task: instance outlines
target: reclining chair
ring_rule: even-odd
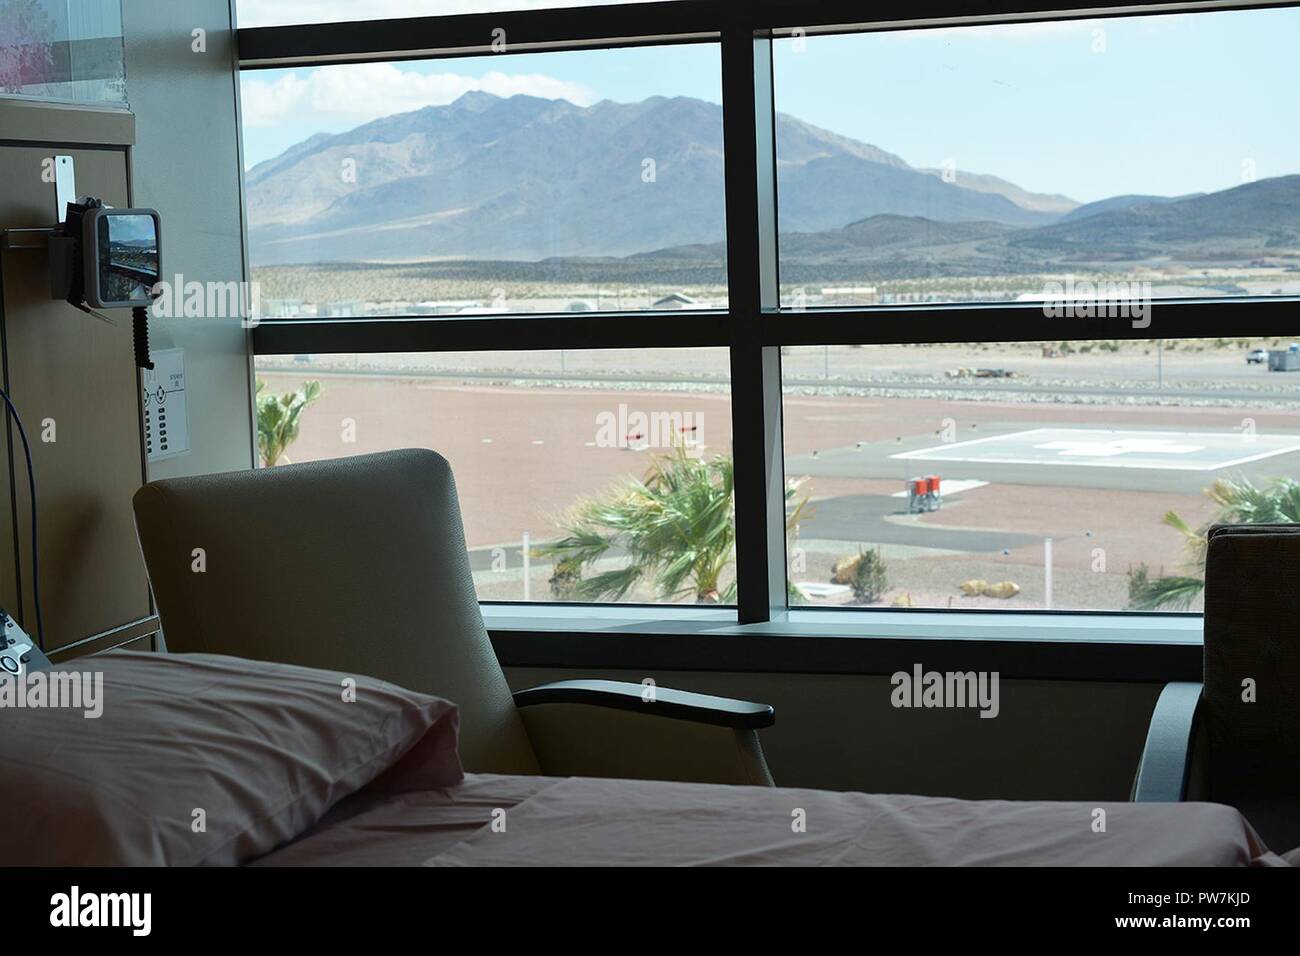
[[[468,772],[598,776],[772,785],[755,730],[773,724],[773,709],[765,705],[658,688],[649,702],[640,683],[565,681],[511,694],[482,622],[471,573],[454,481],[448,462],[432,451],[411,449],[260,470],[159,481],[143,486],[133,498],[138,532],[168,651],[227,654],[369,675],[453,701],[461,707],[461,758]]]
[[[1135,801],[1212,801],[1237,807],[1271,849],[1283,853],[1300,845],[1300,586],[1300,525],[1216,526],[1209,531],[1205,581],[1204,682],[1167,684],[1158,699],[1134,788]]]

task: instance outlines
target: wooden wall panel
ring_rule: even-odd
[[[46,251],[10,249],[4,251],[4,343],[10,393],[21,413],[32,442],[38,489],[42,600],[48,649],[63,646],[145,618],[150,614],[147,580],[136,542],[130,500],[143,477],[138,380],[132,357],[130,312],[114,310],[110,325],[49,297]],[[0,134],[0,227],[49,225],[53,216],[53,186],[41,180],[41,161],[59,151],[75,157],[78,195],[93,194],[116,206],[129,206],[128,144],[115,148],[70,148],[65,144],[17,144]],[[21,445],[13,432],[14,488],[10,488],[7,461],[0,469],[5,494],[0,500],[0,603],[18,614],[18,579],[21,575],[23,619],[34,634],[31,585],[29,503]],[[15,510],[18,524],[17,556],[14,541]]]

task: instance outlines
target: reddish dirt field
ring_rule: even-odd
[[[681,413],[700,423],[706,453],[727,451],[731,439],[730,402],[726,394],[525,388],[479,385],[462,386],[393,379],[351,379],[324,377],[322,398],[304,414],[299,440],[287,452],[292,460],[305,461],[405,447],[431,447],[449,460],[455,475],[470,548],[518,542],[526,530],[536,540],[555,531],[555,518],[583,496],[593,495],[628,475],[643,475],[653,452],[597,446],[599,414],[617,415],[620,403],[633,411]],[[265,373],[268,390],[285,390],[301,385],[301,378]],[[355,420],[355,443],[344,442],[345,420]]]
[[[456,475],[470,548],[517,544],[526,530],[537,543],[556,533],[556,519],[582,497],[598,493],[627,476],[643,474],[655,451],[598,446],[600,415],[618,415],[620,403],[632,411],[688,414],[699,424],[707,454],[727,452],[731,440],[730,398],[723,392],[568,387],[559,389],[361,376],[322,376],[323,396],[304,416],[300,437],[287,451],[292,460],[303,461],[410,446],[433,448],[448,458]],[[1172,508],[1195,526],[1213,514],[1212,504],[1201,495],[992,484],[957,496],[939,512],[915,519],[928,526],[997,530],[1055,537],[1055,564],[1065,576],[1086,574],[1095,564],[1094,548],[1104,548],[1108,579],[1140,562],[1173,571],[1184,555],[1181,537],[1159,521]],[[978,437],[981,425],[1008,423],[1170,428],[1199,427],[1233,428],[1249,415],[1261,428],[1294,427],[1294,414],[1264,409],[972,402],[791,395],[785,405],[786,450],[791,454],[936,432],[947,417],[955,420],[960,438]],[[802,486],[815,500],[852,494],[889,494],[902,488],[900,482],[818,477]],[[1017,549],[1000,561],[1024,569],[1042,565],[1041,544]],[[977,555],[935,555],[904,564],[957,565],[943,579],[963,572]],[[260,373],[273,392],[298,387],[306,374]],[[1113,601],[1122,581],[1109,583],[1106,601]],[[349,421],[355,422],[355,441],[345,441]]]

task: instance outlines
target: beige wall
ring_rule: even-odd
[[[593,677],[639,682],[649,676],[661,686],[770,703],[776,709],[776,725],[759,733],[777,785],[854,791],[908,793],[982,799],[1123,800],[1127,797],[1159,686],[1146,684],[1045,681],[1001,681],[1001,712],[996,719],[980,719],[974,711],[893,709],[889,677],[681,672],[641,673],[512,668],[506,674],[514,690],[556,680]]]
[[[0,228],[52,225],[55,217],[53,185],[41,181],[41,161],[59,152],[74,155],[78,195],[94,194],[115,205],[153,206],[163,215],[164,274],[182,273],[192,280],[225,282],[244,279],[235,73],[229,0],[129,0],[124,11],[127,88],[131,112],[0,99],[0,197]],[[48,257],[42,249],[4,252],[6,362],[11,390],[33,440],[40,509],[42,601],[49,649],[91,640],[77,650],[97,649],[149,629],[151,612],[147,583],[135,536],[129,500],[146,475],[140,439],[139,386],[132,358],[130,315],[116,311],[113,324],[101,322],[48,297]],[[253,464],[247,335],[235,318],[153,321],[153,346],[185,348],[191,452],[148,468],[149,478],[246,468]],[[21,448],[14,442],[15,488],[10,489],[7,462],[0,469],[0,605],[19,612],[18,577],[22,575],[24,623],[33,631],[28,503]],[[192,51],[194,29],[206,30],[206,53]],[[46,421],[55,424],[54,441],[41,441]]]
[[[236,79],[230,0],[129,0],[123,7],[128,98],[137,123],[137,141],[132,157],[136,203],[158,209],[163,221],[165,275],[184,274],[185,280],[236,282],[246,277],[242,235],[241,166],[237,132]],[[253,464],[247,335],[237,320],[178,318],[153,321],[151,342],[155,348],[183,347],[185,353],[191,452],[149,465],[150,479],[250,468]],[[205,30],[207,52],[193,52],[193,30]]]
[[[146,577],[137,555],[129,501],[142,476],[137,379],[132,358],[130,317],[117,312],[114,323],[99,320],[50,297],[48,256],[43,236],[19,235],[4,253],[4,354],[9,390],[31,439],[39,507],[41,586],[47,647],[52,649],[138,622],[150,614]],[[0,146],[0,228],[50,227],[56,219],[53,185],[42,178],[43,164],[57,153],[74,157],[79,194],[94,194],[117,206],[128,204],[128,150],[132,135],[130,117],[122,112],[57,109],[0,101],[0,125],[6,139],[22,141]],[[27,475],[16,429],[10,435],[14,487],[10,489],[7,461],[0,474],[5,494],[0,509],[0,601],[36,637]]]

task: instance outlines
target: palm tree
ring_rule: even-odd
[[[1137,583],[1129,605],[1136,610],[1156,610],[1162,608],[1186,610],[1203,590],[1208,544],[1208,530],[1214,524],[1300,523],[1300,482],[1290,478],[1272,479],[1267,487],[1258,487],[1244,477],[1239,479],[1217,479],[1205,493],[1220,507],[1214,519],[1194,530],[1174,511],[1167,512],[1162,522],[1184,536],[1188,554],[1187,566],[1188,574],[1165,576]]]
[[[699,604],[734,602],[735,581],[723,588],[721,580],[735,553],[733,461],[730,456],[693,457],[680,445],[667,454],[655,458],[644,479],[627,479],[599,496],[579,502],[560,523],[566,535],[537,549],[537,554],[554,559],[557,570],[571,580],[566,592],[578,601],[621,600],[638,582],[649,581],[662,600],[692,599]],[[787,531],[795,525],[808,499],[795,500],[800,482],[786,481]],[[578,575],[618,548],[626,554],[626,565],[582,578]]]
[[[273,467],[282,460],[288,461],[284,454],[288,446],[298,437],[301,417],[304,410],[318,399],[322,390],[318,380],[305,381],[301,390],[279,394],[274,393],[262,394],[265,383],[259,379],[256,384],[256,403],[259,452],[265,467]]]

